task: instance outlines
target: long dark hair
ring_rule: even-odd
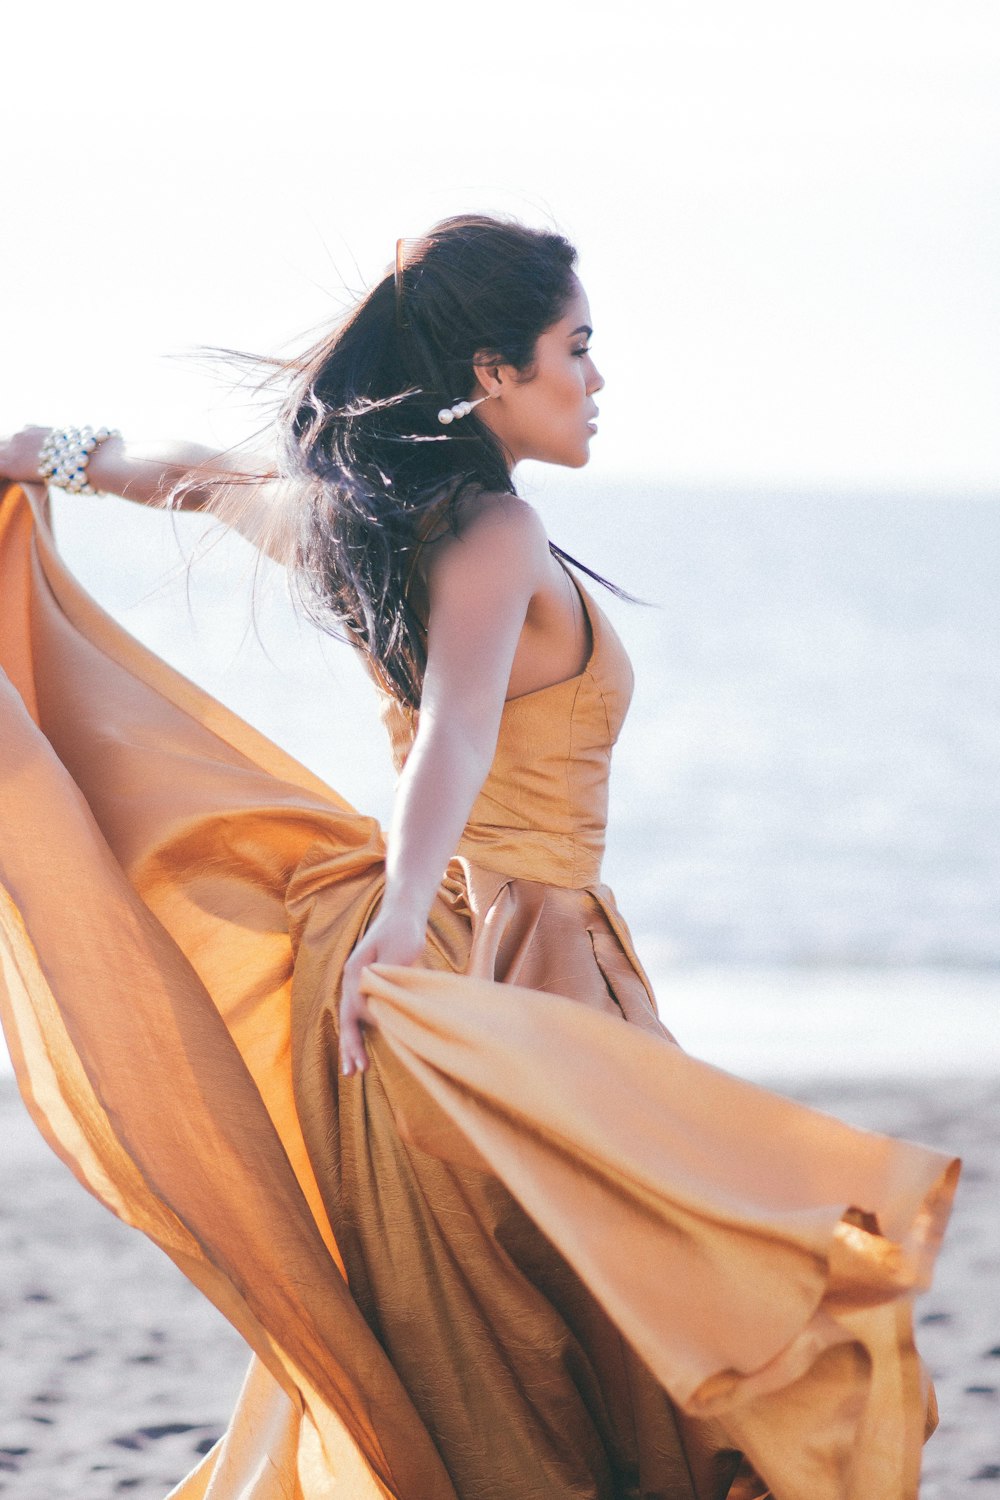
[[[293,585],[307,612],[324,630],[352,638],[396,697],[413,708],[419,705],[425,659],[424,628],[411,606],[409,587],[419,547],[458,528],[460,502],[471,492],[514,492],[509,455],[475,412],[445,427],[438,421],[437,411],[474,391],[476,357],[515,368],[521,380],[531,380],[536,340],[562,316],[575,288],[576,249],[562,235],[491,217],[467,214],[440,222],[418,240],[403,242],[404,253],[340,324],[298,359],[275,367],[291,381],[278,415],[279,469],[294,489],[290,567]],[[624,592],[550,543],[553,551],[617,593]]]

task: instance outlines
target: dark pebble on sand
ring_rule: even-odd
[[[975,1474],[970,1477],[974,1480],[981,1480],[1000,1479],[1000,1464],[989,1463],[981,1467]]]
[[[192,1451],[200,1456],[206,1455],[215,1445],[218,1440],[218,1437],[207,1437],[200,1440],[195,1444]]]
[[[97,1352],[95,1349],[85,1349],[65,1357],[65,1362],[70,1363],[82,1363],[88,1361],[96,1356]]]
[[[117,1491],[129,1490],[136,1487],[142,1482],[140,1478],[126,1478],[118,1481],[115,1487]]]
[[[951,1320],[951,1314],[946,1312],[931,1312],[923,1315],[919,1320],[922,1325],[940,1324],[950,1322]]]
[[[55,1425],[53,1418],[38,1414],[30,1414],[29,1419],[36,1424],[45,1425]]]
[[[148,1353],[128,1357],[127,1362],[131,1364],[151,1364],[159,1362],[161,1356],[157,1354],[148,1354]]]
[[[15,1460],[8,1458],[0,1457],[0,1472],[16,1474],[20,1473],[20,1466]]]
[[[142,1449],[143,1444],[139,1437],[133,1434],[129,1434],[111,1439],[114,1445],[128,1450],[137,1451]]]
[[[0,1450],[0,1456],[14,1458],[22,1457],[28,1455],[32,1450],[27,1447],[2,1447]]]
[[[31,1292],[25,1294],[23,1301],[30,1303],[50,1303],[54,1300],[50,1294],[43,1292]]]
[[[996,1395],[996,1388],[989,1385],[976,1385],[970,1385],[964,1388],[966,1394],[985,1395]]]
[[[144,1427],[136,1430],[138,1434],[149,1439],[154,1439],[196,1431],[196,1424],[190,1424],[175,1422]]]
[[[1000,1345],[997,1345],[988,1350],[984,1357],[993,1358],[1000,1358]]]

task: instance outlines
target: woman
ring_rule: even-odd
[[[339,329],[296,366],[278,425],[280,475],[230,473],[186,447],[152,464],[111,436],[94,446],[86,470],[97,487],[150,503],[210,504],[288,565],[312,613],[360,648],[377,686],[401,777],[387,847],[375,825],[112,627],[74,587],[13,487],[0,510],[5,763],[13,768],[0,811],[7,1030],[25,1097],[49,1139],[104,1202],[152,1235],[238,1326],[257,1355],[230,1431],[179,1495],[397,1495],[403,1500],[523,1500],[568,1496],[716,1500],[770,1490],[781,1500],[899,1500],[917,1493],[920,1448],[934,1409],[911,1339],[911,1294],[927,1282],[958,1168],[930,1150],[861,1133],[688,1059],[661,1024],[625,924],[600,876],[610,752],[628,704],[631,671],[611,627],[514,487],[513,468],[526,456],[578,468],[586,463],[602,381],[590,355],[591,315],[562,237],[480,217],[444,221],[398,261]],[[0,471],[29,488],[51,464],[47,432],[31,428],[0,447]]]

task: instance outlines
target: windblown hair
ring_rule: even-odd
[[[469,215],[444,219],[419,240],[405,242],[406,254],[334,329],[298,359],[271,367],[291,382],[277,418],[280,472],[293,488],[290,570],[293,586],[310,617],[330,634],[346,635],[364,650],[378,676],[403,703],[418,707],[425,663],[425,630],[410,604],[409,587],[419,547],[458,528],[460,502],[472,492],[514,492],[509,455],[475,412],[445,427],[437,419],[438,410],[474,392],[476,363],[511,365],[525,382],[532,378],[535,346],[541,333],[560,319],[574,292],[575,249],[563,236],[498,218]],[[551,544],[554,552],[618,593],[622,592]]]

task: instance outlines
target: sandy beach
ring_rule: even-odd
[[[0,1084],[0,1493],[21,1500],[98,1500],[115,1495],[161,1498],[222,1432],[248,1362],[244,1344],[159,1251],[92,1200],[38,1136],[8,1076]],[[950,1080],[904,1080],[781,1084],[783,1091],[867,1128],[904,1135],[963,1156],[966,1164],[954,1215],[934,1287],[918,1304],[918,1340],[937,1384],[942,1421],[926,1450],[922,1496],[929,1500],[1000,1494],[1000,1083],[970,1077]]]

